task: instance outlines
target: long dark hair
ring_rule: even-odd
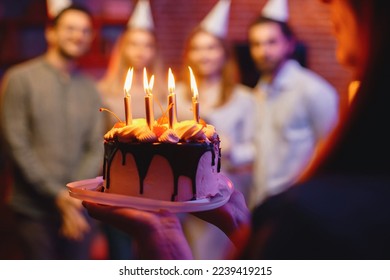
[[[361,72],[362,76],[360,87],[348,111],[343,113],[340,124],[326,147],[322,152],[320,159],[308,175],[330,173],[337,174],[377,176],[390,176],[390,139],[389,135],[390,109],[390,76],[388,70],[390,63],[390,30],[386,27],[390,26],[390,2],[378,0],[348,0],[351,7],[355,13],[362,31],[369,35],[361,44],[366,44],[368,58]]]

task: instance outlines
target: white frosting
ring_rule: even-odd
[[[104,136],[104,140],[112,140],[117,138],[119,142],[129,143],[130,142],[142,142],[146,143],[153,142],[157,141],[157,136],[148,127],[145,119],[134,119],[132,124],[128,125],[118,128],[114,127],[108,132]]]
[[[180,122],[176,124],[174,128],[180,139],[186,142],[190,142],[203,141],[207,139],[206,135],[204,134],[203,127],[202,125],[195,122],[196,121],[191,121],[187,120],[187,121]]]
[[[180,137],[177,135],[175,131],[171,129],[167,129],[158,139],[159,142],[164,143],[178,143],[180,141]]]
[[[218,135],[214,126],[212,125],[206,124],[206,125],[203,129],[206,136],[208,140],[213,141],[217,140],[218,139]]]
[[[113,127],[112,129],[107,132],[104,136],[104,139],[107,140],[114,139],[115,137],[118,133],[119,128],[117,128]]]
[[[116,139],[120,142],[128,143],[133,142],[141,142],[145,143],[154,142],[168,143],[189,142],[205,142],[217,140],[218,136],[214,127],[214,126],[206,124],[206,125],[199,124],[192,120],[188,120],[176,123],[173,129],[168,129],[168,126],[155,123],[152,132],[148,127],[145,119],[134,119],[132,124],[118,128],[114,127],[104,135],[104,139],[108,141]],[[160,136],[156,135],[154,127],[156,130],[163,131]]]
[[[157,141],[157,136],[147,127],[143,127],[145,128],[141,131],[140,132],[138,136],[137,135],[137,139],[139,142],[148,143],[152,143]]]

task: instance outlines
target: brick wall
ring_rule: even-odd
[[[334,52],[335,42],[331,34],[330,22],[326,7],[317,0],[289,0],[290,14],[290,22],[298,37],[307,46],[307,66],[321,75],[332,83],[340,93],[345,91],[349,77],[347,72],[336,62]],[[24,0],[20,2],[8,0],[0,3],[0,37],[3,43],[0,52],[0,75],[8,67],[13,64],[37,55],[45,50],[45,42],[43,36],[43,29],[45,13],[45,0]],[[166,67],[172,67],[175,73],[180,71],[182,58],[182,51],[187,34],[195,27],[217,2],[219,0],[150,0],[155,21],[160,50]],[[137,0],[73,0],[74,2],[86,4],[97,18],[97,27],[101,28],[90,54],[83,65],[98,78],[104,71],[108,61],[110,51],[113,41],[119,33],[118,29],[124,28]],[[228,36],[233,43],[245,49],[247,29],[251,21],[258,16],[266,0],[232,0],[229,30]],[[102,33],[103,27],[107,27],[104,32],[113,27],[114,32],[106,34],[109,38],[103,38]],[[30,25],[39,29],[34,36],[27,36],[31,30]],[[250,68],[245,60],[244,70]],[[244,79],[250,74],[244,73]]]
[[[289,0],[290,16],[290,22],[296,33],[299,40],[303,42],[307,48],[307,66],[321,75],[333,84],[339,92],[345,92],[349,78],[348,72],[341,67],[337,62],[335,58],[335,43],[332,33],[327,7],[318,1],[308,0]],[[217,0],[151,0],[152,7],[158,31],[158,37],[165,62],[169,67],[179,68],[181,64],[182,50],[187,34],[207,13],[217,2]],[[229,28],[229,37],[233,43],[240,44],[245,44],[248,25],[260,12],[266,0],[232,0]]]

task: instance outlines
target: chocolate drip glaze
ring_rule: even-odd
[[[160,143],[132,143],[106,142],[104,145],[105,149],[103,169],[103,177],[106,181],[106,188],[110,188],[110,173],[111,163],[116,153],[120,151],[122,155],[122,164],[126,166],[126,154],[128,153],[132,154],[136,163],[139,175],[140,185],[140,194],[143,194],[143,183],[152,160],[155,155],[159,155],[167,159],[173,171],[174,182],[174,186],[171,200],[174,201],[178,193],[178,181],[180,176],[185,176],[191,179],[192,185],[193,198],[196,198],[196,174],[198,166],[198,163],[203,154],[209,151],[212,153],[212,162],[210,163],[213,167],[216,163],[216,149],[218,152],[217,172],[220,172],[220,156],[219,141],[213,143],[180,143],[176,144]]]

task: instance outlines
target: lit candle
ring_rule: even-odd
[[[131,103],[131,98],[130,91],[132,83],[133,73],[133,68],[129,68],[126,78],[124,88],[124,101],[125,111],[126,125],[128,125],[132,124],[132,120]]]
[[[154,82],[154,76],[153,74],[148,84],[148,81],[146,69],[145,67],[144,70],[144,76],[143,81],[144,81],[145,101],[145,107],[146,119],[149,129],[152,130],[153,128],[154,118],[153,103],[153,99],[152,90]]]
[[[173,128],[173,125],[176,123],[177,119],[176,99],[176,96],[174,92],[175,88],[175,83],[173,74],[171,68],[169,68],[168,77],[168,88],[169,92],[168,99],[168,104],[169,108],[168,113],[168,120],[169,128]]]
[[[199,114],[199,108],[198,95],[199,97],[196,81],[192,71],[191,67],[188,67],[190,72],[190,82],[192,95],[192,104],[194,120],[195,120],[198,124],[200,119]]]

